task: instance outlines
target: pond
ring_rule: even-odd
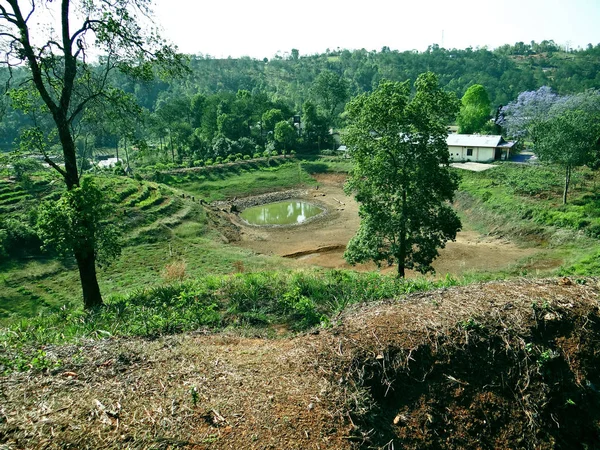
[[[240,215],[243,220],[252,225],[290,225],[303,223],[308,219],[322,213],[324,209],[310,203],[300,200],[289,200],[279,202],[266,204],[248,208],[242,211]]]

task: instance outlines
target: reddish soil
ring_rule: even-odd
[[[540,449],[600,448],[600,322],[598,280],[557,279],[490,283],[417,294],[398,301],[353,307],[330,328],[290,338],[267,339],[228,334],[189,334],[148,340],[115,338],[71,346],[46,346],[48,357],[62,360],[60,369],[0,376],[0,447],[10,449],[125,449],[226,449],[479,448],[484,449],[507,448]]]
[[[313,265],[330,268],[351,268],[343,256],[347,243],[354,235],[359,227],[358,206],[352,197],[347,196],[342,190],[346,175],[338,174],[322,174],[315,175],[320,187],[307,193],[306,198],[322,205],[328,209],[328,214],[318,220],[301,226],[285,227],[250,227],[240,220],[236,222],[242,229],[242,239],[235,244],[251,249],[255,252],[295,258],[300,265]],[[444,277],[447,273],[458,275],[471,270],[484,271],[498,271],[534,254],[536,250],[529,248],[521,248],[505,240],[484,236],[472,230],[466,230],[458,233],[456,241],[448,243],[445,249],[441,249],[439,258],[433,264],[438,277]],[[374,264],[361,264],[353,268],[364,271],[377,269]],[[390,272],[396,269],[385,267],[382,271]],[[409,277],[417,275],[409,273]]]

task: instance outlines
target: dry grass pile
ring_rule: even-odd
[[[600,316],[597,280],[565,280],[524,280],[517,282],[499,282],[448,289],[414,295],[403,305],[384,304],[350,312],[330,338],[326,348],[335,349],[338,371],[332,376],[347,379],[342,404],[348,405],[349,421],[354,424],[353,439],[360,448],[402,448],[411,449],[434,448],[524,448],[539,449],[562,448],[600,448]]]
[[[0,442],[10,449],[31,448],[150,448],[161,449],[248,448],[255,449],[418,448],[600,448],[600,319],[597,280],[587,279],[586,284],[557,280],[499,282],[411,295],[405,301],[356,307],[344,314],[332,328],[291,338],[267,339],[227,334],[207,335],[200,333],[165,337],[154,340],[115,339],[44,349],[49,357],[62,360],[60,369],[8,375],[0,379]]]

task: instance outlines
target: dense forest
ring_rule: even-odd
[[[333,145],[330,129],[343,127],[345,103],[359,93],[371,91],[383,78],[394,81],[415,80],[420,73],[431,71],[438,74],[441,86],[461,98],[471,85],[482,85],[490,96],[490,118],[499,106],[514,100],[521,92],[547,86],[562,95],[600,87],[600,44],[583,49],[566,52],[551,40],[502,46],[492,51],[486,48],[446,49],[433,44],[424,52],[391,50],[385,46],[381,51],[353,50],[337,50],[305,56],[295,49],[271,59],[220,59],[199,55],[189,56],[189,71],[182,78],[132,82],[123,75],[115,75],[114,85],[120,87],[119,102],[108,110],[89,109],[76,124],[80,156],[125,150],[134,146],[138,162],[192,165],[217,162],[231,158],[253,157],[258,153],[296,149],[314,151],[329,148]],[[31,125],[44,129],[45,124],[36,115],[34,95],[17,91],[6,97],[1,109],[0,146],[6,151],[16,147],[21,131]],[[12,71],[12,87],[18,86],[18,79],[28,76],[25,68]],[[8,80],[8,71],[1,76]]]

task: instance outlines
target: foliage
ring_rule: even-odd
[[[262,327],[274,324],[284,324],[295,330],[303,330],[320,324],[327,325],[346,307],[354,303],[396,298],[408,293],[458,285],[460,281],[450,278],[440,281],[432,281],[424,279],[402,280],[373,273],[364,274],[346,271],[331,270],[296,272],[262,272],[224,276],[206,276],[184,283],[166,284],[150,289],[141,289],[124,296],[114,296],[107,299],[105,307],[99,310],[87,312],[80,309],[63,308],[55,312],[16,322],[8,328],[0,329],[0,372],[19,370],[43,370],[47,365],[38,351],[39,347],[54,343],[76,342],[81,339],[99,339],[112,336],[143,336],[150,337],[206,328],[217,329],[230,326],[246,327],[251,326]]]
[[[534,149],[542,161],[560,165],[563,169],[565,174],[563,197],[563,204],[567,203],[567,197],[572,169],[577,166],[586,165],[595,166],[599,160],[600,127],[598,123],[600,116],[600,91],[590,91],[570,96],[558,96],[544,86],[537,91],[521,93],[517,100],[503,108],[500,123],[511,135],[530,138],[534,145]]]
[[[520,93],[517,99],[502,108],[498,122],[499,125],[504,129],[508,136],[515,138],[524,138],[528,136],[529,127],[537,120],[546,116],[559,97],[547,86],[543,86],[535,91],[528,91]]]
[[[420,76],[415,83],[416,95],[411,99],[409,83],[382,82],[372,94],[363,94],[350,102],[347,111],[350,123],[345,138],[355,165],[346,188],[349,193],[354,193],[360,205],[361,224],[357,233],[348,245],[345,257],[351,263],[366,261],[397,263],[399,276],[404,276],[405,267],[423,272],[432,271],[431,263],[438,255],[437,248],[443,248],[446,242],[454,239],[460,227],[460,221],[449,204],[458,185],[457,176],[448,170],[449,156],[446,143],[446,120],[458,111],[456,98],[440,89],[435,75],[427,73]]]
[[[275,142],[279,144],[286,150],[293,146],[296,140],[297,136],[297,131],[289,122],[285,121],[281,121],[275,125],[274,136]]]
[[[120,254],[121,248],[119,242],[117,229],[106,221],[113,212],[113,208],[103,192],[90,177],[84,177],[80,186],[65,192],[58,201],[46,201],[41,205],[37,221],[37,227],[40,238],[47,249],[51,249],[65,255],[70,254],[74,249],[94,252],[100,264],[110,264],[114,258]]]
[[[460,112],[458,116],[459,133],[470,134],[481,132],[490,118],[491,103],[486,89],[481,84],[476,84],[469,87],[462,98]]]
[[[349,83],[345,78],[329,70],[326,70],[319,73],[314,82],[312,88],[312,92],[316,100],[321,107],[325,115],[328,119],[329,123],[333,124],[337,122],[336,117],[336,113],[345,103],[349,96]]]

